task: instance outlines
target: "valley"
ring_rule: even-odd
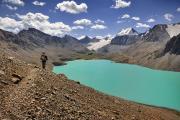
[[[0,120],[180,120],[180,40],[180,4],[179,0],[52,0],[1,0],[0,3],[0,100]]]
[[[155,26],[147,32],[142,34],[138,34],[134,29],[130,28],[123,30],[113,38],[114,37],[96,38],[90,38],[87,36],[79,40],[71,36],[67,35],[61,38],[59,37],[51,36],[40,31],[32,28],[33,29],[24,30],[17,34],[17,35],[12,33],[1,30],[0,32],[1,44],[1,51],[3,51],[7,54],[10,54],[26,61],[33,63],[39,64],[39,57],[42,52],[46,52],[49,57],[49,65],[52,69],[53,63],[60,64],[68,60],[81,59],[108,59],[113,60],[117,62],[121,62],[140,65],[150,67],[150,68],[168,70],[175,71],[179,71],[180,67],[180,56],[176,53],[172,53],[169,51],[167,51],[166,45],[170,39],[174,39],[173,36],[177,36],[180,32],[179,30],[180,25],[178,24],[166,25],[157,25]],[[167,32],[174,30],[176,32]],[[180,38],[176,38],[178,42]],[[174,49],[179,49],[177,44],[177,47]]]
[[[155,69],[159,69],[176,71],[180,71],[179,40],[179,36],[165,39],[157,40],[147,41],[141,39],[149,37],[143,37],[132,33],[132,28],[124,35],[114,38],[105,38],[101,39],[94,38],[92,43],[89,37],[87,37],[82,41],[68,35],[60,37],[51,36],[33,28],[21,31],[20,33],[16,34],[2,30],[0,30],[0,56],[1,61],[0,78],[0,119],[32,119],[36,118],[39,119],[50,118],[76,119],[119,119],[123,118],[124,120],[135,119],[157,119],[178,120],[180,116],[179,111],[139,104],[115,97],[109,96],[83,85],[79,82],[72,81],[62,74],[56,75],[51,72],[54,66],[64,65],[66,61],[81,59],[91,60],[94,59],[107,59],[122,63],[137,64]],[[49,58],[48,65],[48,69],[45,71],[40,68],[40,54],[45,51]],[[131,33],[130,37],[129,37],[128,33]],[[23,110],[24,104],[26,106]],[[86,39],[89,39],[87,43]]]

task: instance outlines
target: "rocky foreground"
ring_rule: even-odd
[[[3,120],[180,120],[180,112],[159,108],[148,106],[143,105],[127,101],[114,97],[103,94],[92,89],[88,87],[81,85],[80,83],[68,80],[65,75],[54,75],[51,71],[45,70],[40,69],[38,66],[21,61],[12,57],[5,56],[0,53],[0,119]]]

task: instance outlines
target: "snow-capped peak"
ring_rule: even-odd
[[[79,37],[76,39],[80,40],[85,38],[87,36],[84,35]]]
[[[93,38],[86,35],[83,35],[77,38],[79,40],[85,39],[88,38],[86,39],[91,39]]]
[[[95,39],[103,39],[105,37],[101,36],[95,36]]]
[[[132,28],[125,28],[127,29],[123,29],[116,35],[118,36],[131,35],[138,35],[137,31],[136,31]]]

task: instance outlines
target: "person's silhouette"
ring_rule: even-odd
[[[40,58],[40,59],[42,63],[42,68],[45,69],[46,67],[46,62],[48,59],[48,58],[45,53],[46,52],[43,52]]]

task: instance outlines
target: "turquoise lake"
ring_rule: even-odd
[[[65,74],[70,79],[81,82],[80,83],[93,88],[104,93],[122,98],[140,103],[156,106],[164,107],[174,109],[180,111],[180,72],[162,71],[158,70],[154,70],[136,65],[125,64],[117,63],[107,60],[76,60],[67,62],[67,65],[54,67],[53,72],[58,74],[61,73]]]

